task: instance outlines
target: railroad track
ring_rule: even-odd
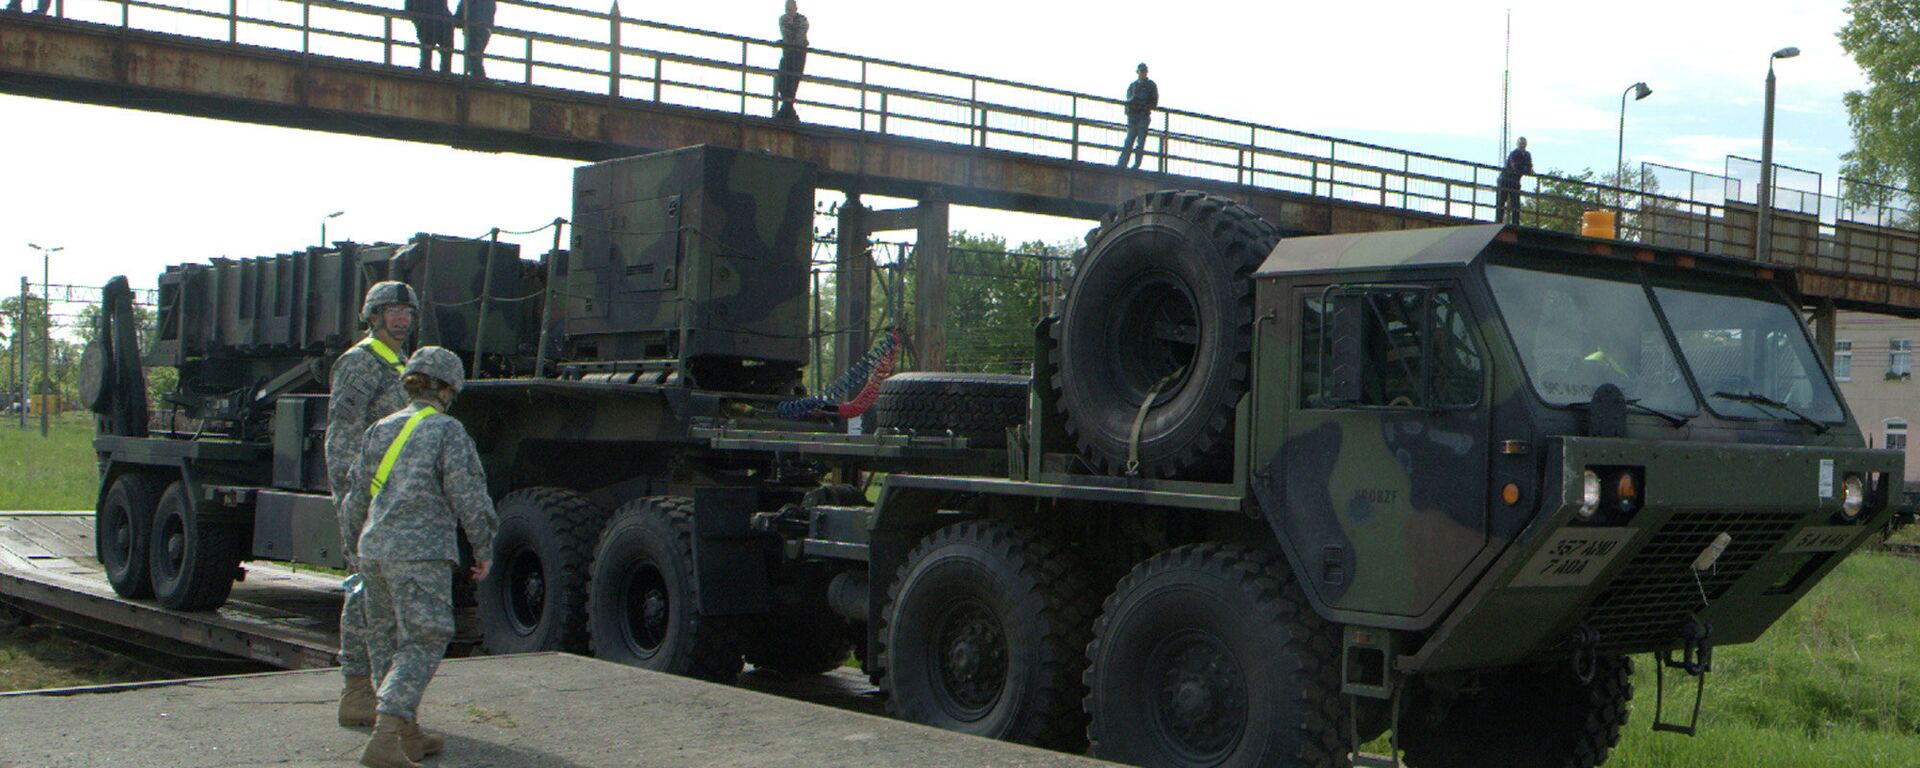
[[[1920,542],[1884,542],[1878,546],[1880,550],[1895,556],[1911,559],[1920,560]]]

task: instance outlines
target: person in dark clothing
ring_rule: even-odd
[[[1127,131],[1116,167],[1126,167],[1131,152],[1134,168],[1138,168],[1144,155],[1144,144],[1151,118],[1151,114],[1158,104],[1158,87],[1148,76],[1148,66],[1141,62],[1137,67],[1137,79],[1128,86],[1125,108],[1128,126]]]
[[[796,0],[786,0],[786,12],[779,20],[781,35],[782,56],[775,82],[775,119],[798,120],[794,105],[808,50],[809,23],[806,17],[798,12]]]
[[[485,77],[484,65],[485,51],[492,33],[496,12],[497,0],[461,0],[457,14],[458,19],[464,30],[466,74],[473,77]]]
[[[1533,165],[1530,153],[1526,150],[1527,142],[1526,137],[1519,137],[1516,147],[1508,156],[1497,180],[1497,206],[1496,221],[1514,224],[1520,224],[1520,181],[1525,176],[1534,175]]]
[[[439,71],[443,74],[450,73],[453,19],[445,0],[405,0],[405,10],[415,26],[420,48],[420,69],[431,70],[432,53],[437,49],[441,54]]]

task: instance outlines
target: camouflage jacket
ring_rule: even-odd
[[[419,422],[403,447],[376,498],[369,488],[387,451],[411,416],[432,403],[417,399],[406,408],[379,420],[368,430],[362,452],[354,464],[343,510],[343,525],[353,525],[358,539],[343,539],[350,563],[362,560],[458,560],[457,525],[465,530],[476,560],[490,560],[497,520],[475,444],[460,422],[445,415],[429,415]]]
[[[408,401],[397,370],[362,342],[350,348],[337,359],[332,368],[327,428],[324,448],[328,479],[337,505],[343,498],[350,471],[360,452],[365,432],[375,421],[406,406]],[[357,528],[350,532],[343,527],[342,541],[357,533]]]

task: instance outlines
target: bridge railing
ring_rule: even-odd
[[[778,41],[700,30],[625,16],[616,8],[598,11],[533,0],[500,0],[491,43],[483,58],[492,81],[560,89],[732,114],[743,120],[771,117],[781,51]],[[1084,162],[1116,161],[1125,132],[1124,102],[1118,99],[814,48],[809,51],[797,106],[807,124]],[[1495,216],[1498,167],[1175,109],[1155,111],[1143,165],[1151,171],[1457,219],[1490,220]],[[55,13],[68,19],[375,64],[404,66],[421,60],[410,14],[397,7],[345,0],[60,0]],[[1535,177],[1523,182],[1522,223],[1577,232],[1584,210],[1613,209],[1623,239],[1751,258],[1754,254],[1754,209],[1722,193],[1669,193],[1652,188],[1624,189],[1580,179]],[[1771,263],[1920,283],[1920,248],[1912,230],[1920,216],[1881,205],[1857,216],[1853,206],[1836,206],[1834,217],[1809,223],[1788,210],[1777,214]],[[465,73],[465,63],[456,56],[451,71]]]

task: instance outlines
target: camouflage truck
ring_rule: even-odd
[[[338,562],[314,440],[326,362],[352,335],[345,304],[375,276],[412,281],[435,312],[454,311],[421,339],[449,343],[483,372],[452,409],[478,440],[501,518],[492,571],[475,600],[490,651],[564,650],[724,682],[750,664],[797,675],[828,673],[854,653],[899,718],[1149,766],[1329,766],[1364,760],[1359,747],[1390,731],[1412,766],[1591,766],[1603,763],[1627,719],[1634,654],[1701,695],[1715,648],[1752,641],[1889,519],[1902,478],[1899,453],[1868,449],[1800,321],[1792,272],[1721,257],[1494,225],[1290,238],[1239,204],[1198,192],[1159,192],[1119,205],[1090,237],[1055,314],[1036,327],[1032,378],[910,372],[880,382],[871,430],[802,392],[814,171],[806,163],[709,147],[590,165],[577,171],[571,246],[530,262],[488,244],[422,237],[407,245],[311,252],[294,260],[297,282],[241,282],[241,303],[195,304],[196,265],[162,277],[162,344],[147,362],[182,365],[182,393],[148,419],[124,311],[111,312],[88,400],[100,412],[102,560],[151,563],[150,588],[168,601],[166,575],[184,568],[220,582],[246,557]],[[229,325],[263,307],[247,284],[304,317],[285,340]],[[1655,706],[1654,727],[1690,733],[1700,710],[1670,716]],[[142,593],[123,566],[115,588]]]

